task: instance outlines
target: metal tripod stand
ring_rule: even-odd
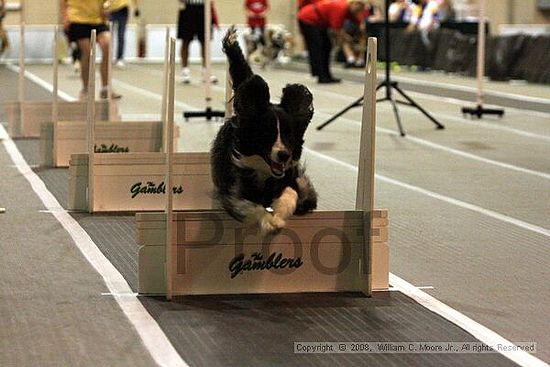
[[[385,70],[385,80],[380,83],[375,90],[385,87],[386,93],[384,97],[376,100],[377,102],[390,101],[395,115],[399,131],[401,136],[405,136],[405,132],[402,125],[401,120],[397,106],[397,104],[402,104],[416,108],[427,117],[435,124],[437,129],[444,129],[444,125],[439,122],[423,108],[410,97],[399,87],[397,82],[391,81],[390,54],[390,35],[389,12],[389,1],[385,0],[385,21],[384,25],[385,31],[385,57],[386,61]],[[343,109],[318,127],[317,130],[321,130],[326,126],[332,122],[352,108],[361,106],[364,96],[361,97]],[[393,88],[407,101],[398,100],[394,99]]]

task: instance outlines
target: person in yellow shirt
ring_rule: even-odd
[[[84,99],[87,94],[89,67],[89,59],[91,46],[90,42],[91,32],[95,28],[97,36],[97,43],[99,44],[102,54],[102,61],[100,66],[100,70],[102,87],[100,93],[100,98],[107,98],[109,94],[108,75],[109,49],[111,40],[111,36],[106,23],[106,10],[109,6],[108,2],[104,0],[60,0],[60,7],[63,24],[65,31],[69,34],[69,38],[77,43],[81,51],[80,63],[81,76],[83,87],[80,93],[80,98]],[[121,96],[111,91],[111,98],[119,99]]]
[[[130,0],[111,0],[109,10],[109,18],[113,24],[113,33],[116,26],[117,32],[117,43],[116,66],[122,68],[126,67],[123,60],[124,58],[125,35],[129,14]],[[139,16],[139,12],[137,0],[132,0],[135,18]]]
[[[0,56],[2,56],[2,54],[8,50],[9,46],[9,39],[5,30],[3,26],[3,19],[6,15],[6,11],[5,7],[6,3],[5,0],[0,0]]]

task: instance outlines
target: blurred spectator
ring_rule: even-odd
[[[367,23],[371,23],[378,22],[383,20],[384,16],[383,12],[381,8],[375,0],[369,0],[366,2],[365,15],[366,21]]]
[[[345,64],[345,68],[361,68],[365,66],[366,40],[366,28],[368,23],[377,22],[383,19],[381,9],[375,4],[373,0],[371,0],[366,3],[365,11],[360,16],[360,23],[358,24],[354,21],[346,18],[344,25],[344,29],[351,38],[351,41],[344,41],[342,45],[342,50],[346,59]]]
[[[191,83],[191,73],[188,66],[189,48],[190,43],[196,38],[199,40],[201,47],[203,81],[205,81],[205,72],[204,68],[205,64],[205,50],[204,46],[205,34],[205,29],[204,25],[205,17],[205,11],[204,0],[179,0],[180,6],[178,21],[178,38],[182,40],[181,53],[181,60],[182,70],[181,75],[182,81],[186,84]],[[213,1],[211,3],[212,24],[218,29],[218,20]],[[210,83],[217,83],[217,77],[214,75],[210,75]]]
[[[454,21],[455,17],[455,12],[452,0],[439,0],[438,3],[438,7],[436,16],[439,23],[450,22]]]
[[[113,33],[116,26],[117,42],[116,67],[117,66],[121,68],[125,67],[124,60],[123,62],[124,56],[125,39],[126,27],[128,20],[129,14],[130,0],[111,0],[110,5],[108,9],[109,13],[109,18],[113,25]],[[137,0],[132,0],[135,18],[139,16],[139,12]]]
[[[96,40],[100,47],[102,54],[102,61],[100,65],[100,71],[102,87],[100,93],[100,98],[108,98],[109,94],[108,67],[109,59],[108,59],[111,36],[106,23],[107,17],[103,0],[60,0],[60,7],[61,17],[63,21],[64,30],[68,33],[70,39],[77,43],[81,53],[80,58],[81,68],[80,68],[82,84],[82,89],[80,93],[80,99],[85,99],[88,93],[89,61],[91,47],[96,45],[90,45],[91,31],[96,30],[97,37]],[[122,96],[111,91],[110,98],[117,99]]]
[[[429,35],[430,31],[439,27],[439,23],[437,16],[439,1],[437,0],[417,0],[417,3],[414,8],[410,23],[407,29],[409,31],[418,30],[420,33],[422,42],[429,50],[432,45]]]
[[[6,32],[3,26],[3,20],[6,14],[6,6],[5,0],[0,0],[0,56],[2,56],[4,52],[6,52],[9,47],[9,40]]]
[[[301,31],[305,38],[309,54],[310,70],[312,75],[318,78],[318,83],[337,83],[341,81],[333,77],[330,71],[330,56],[332,45],[329,37],[328,30],[330,29],[334,31],[338,40],[342,43],[351,40],[351,36],[346,33],[343,28],[346,19],[350,19],[359,24],[362,20],[361,16],[365,8],[365,2],[358,0],[320,0],[322,1],[307,5],[300,9],[298,15],[298,19]]]
[[[251,32],[252,37],[258,40],[261,45],[265,45],[265,34],[266,16],[269,9],[269,4],[268,0],[245,0],[245,9],[247,17],[247,22]]]
[[[409,31],[415,29],[423,31],[428,31],[438,27],[436,15],[438,8],[438,0],[418,0],[416,4],[414,5],[410,21]]]
[[[389,22],[395,23],[396,22],[409,22],[413,8],[413,4],[408,0],[394,0],[389,6],[388,10]]]
[[[67,38],[69,49],[71,56],[72,63],[74,70],[75,74],[81,73],[80,72],[80,64],[81,52],[77,41],[79,40],[73,38],[69,32],[67,28],[64,32],[66,38]]]

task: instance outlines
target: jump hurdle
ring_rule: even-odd
[[[94,152],[99,153],[159,152],[163,150],[164,135],[163,130],[163,122],[159,121],[98,121],[95,125],[95,133]],[[57,107],[57,100],[54,96],[52,108],[52,122],[43,123],[41,129],[41,162],[42,166],[69,167],[71,154],[87,153],[86,134],[86,123],[84,118],[80,121],[72,119],[70,121],[58,119],[58,115],[55,111]],[[81,165],[83,161],[79,158],[75,164]],[[176,128],[176,138],[179,138],[179,130]],[[54,95],[58,91],[54,82]],[[168,41],[169,34],[167,29],[166,37]],[[162,100],[166,100],[165,91]]]
[[[89,177],[89,154],[72,154],[69,169],[69,209],[79,211],[99,212],[144,211],[160,211],[164,210],[165,196],[169,186],[165,180],[165,153],[147,153],[95,153],[92,170],[92,177]],[[177,210],[196,208],[212,208],[212,187],[210,171],[210,158],[208,153],[176,153],[174,157],[174,181],[172,186],[175,198],[174,205]],[[93,187],[94,193],[93,200],[89,202],[88,197],[89,187]]]
[[[236,221],[221,210],[196,210],[173,212],[170,195],[167,195],[166,213],[136,213],[138,233],[139,256],[138,265],[139,293],[146,295],[165,295],[168,299],[180,295],[311,292],[331,292],[358,291],[369,296],[373,290],[383,290],[388,288],[388,210],[373,210],[374,177],[376,58],[376,38],[369,38],[364,101],[356,210],[340,211],[317,211],[309,215],[291,218],[281,233],[268,237],[260,237],[258,229]],[[171,168],[168,164],[167,182],[171,174]]]
[[[63,101],[59,102],[57,99],[57,84],[58,62],[57,57],[54,58],[54,92],[52,101],[30,101],[26,100],[25,82],[25,53],[24,49],[25,45],[24,35],[25,31],[25,24],[23,23],[20,28],[21,36],[21,42],[19,54],[19,61],[18,100],[5,102],[3,106],[8,124],[8,132],[12,138],[36,138],[40,137],[41,131],[41,124],[44,122],[51,122],[54,109],[53,105],[56,104],[58,118],[62,120],[84,120],[86,117],[86,103],[83,101]],[[118,115],[116,102],[106,100],[96,102],[96,109],[99,115],[102,120],[119,119]],[[55,37],[57,40],[57,26],[55,32]],[[58,52],[53,52],[56,56]]]
[[[126,121],[122,122],[104,121],[97,121],[96,126],[96,137],[94,149],[96,153],[120,153],[143,152],[161,152],[163,148],[163,126],[161,121]],[[71,155],[87,152],[86,135],[86,121],[56,121],[52,123],[47,122],[42,124],[40,147],[41,165],[49,167],[69,167]],[[179,137],[179,130],[176,130],[176,137]]]
[[[212,208],[212,183],[210,171],[210,159],[208,153],[178,153],[173,155],[175,171],[172,185],[165,181],[165,162],[168,155],[164,152],[98,153],[95,149],[99,131],[96,126],[93,104],[89,99],[89,106],[87,133],[87,153],[71,155],[69,170],[69,209],[88,212],[159,211],[164,210],[165,202],[164,195],[173,193],[175,197],[174,205],[177,209]],[[171,104],[173,116],[174,91],[172,87],[171,95],[163,94],[162,113],[165,124],[164,150],[175,149],[173,118],[167,119],[170,114],[165,103]],[[165,80],[174,83],[175,73],[168,74],[168,60],[165,69]],[[91,76],[89,90],[91,94],[95,89],[95,82]],[[169,46],[175,50],[175,40],[170,39]],[[92,57],[90,64],[90,70],[96,67]]]

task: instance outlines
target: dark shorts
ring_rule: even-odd
[[[74,23],[69,24],[69,29],[67,33],[70,42],[75,42],[81,39],[91,39],[91,32],[94,28],[96,31],[96,35],[99,35],[100,33],[108,31],[108,28],[106,24],[90,24]]]
[[[180,10],[178,20],[178,28],[177,37],[183,40],[190,41],[197,37],[201,43],[204,41],[204,5],[186,5],[185,10]]]

